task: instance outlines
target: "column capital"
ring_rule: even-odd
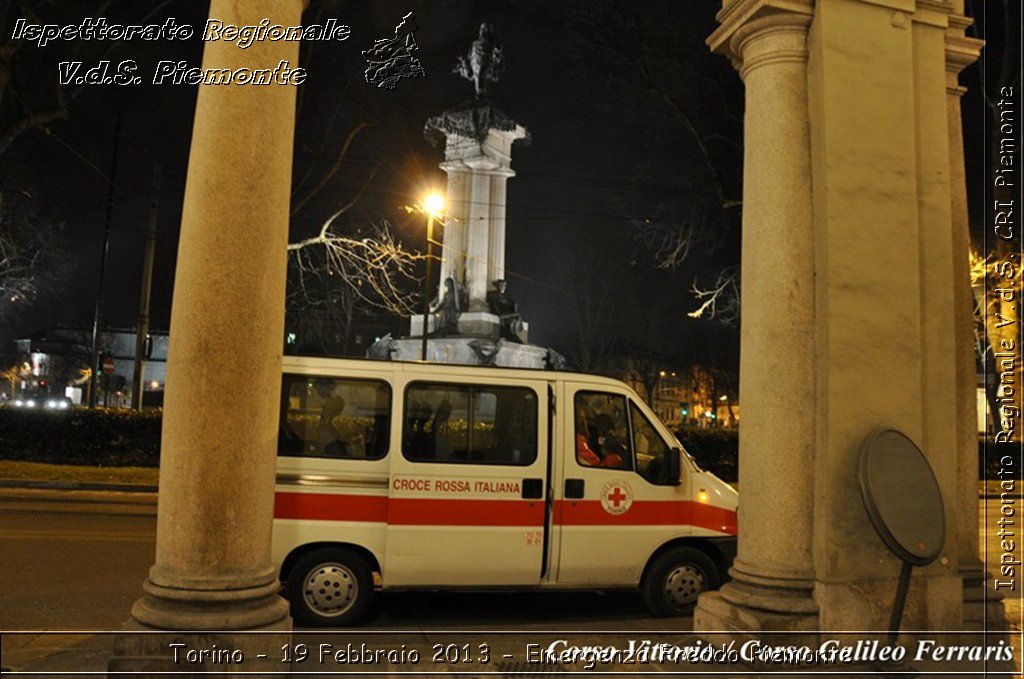
[[[947,92],[959,96],[966,92],[966,88],[960,86],[958,81],[959,73],[978,59],[982,48],[985,44],[983,40],[967,37],[964,32],[974,22],[971,18],[957,14],[951,14],[946,32],[945,43],[945,51],[947,78]]]
[[[807,57],[806,35],[814,14],[814,0],[733,0],[725,3],[716,16],[721,26],[705,41],[713,51],[727,56],[740,73],[741,78],[758,66],[787,61],[805,61]],[[747,53],[747,47],[760,37],[789,33],[797,37],[796,41],[777,41],[756,53]]]

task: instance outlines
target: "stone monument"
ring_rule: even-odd
[[[426,121],[425,137],[437,146],[443,145],[446,159],[439,166],[448,174],[447,209],[444,221],[438,291],[427,318],[428,348],[427,360],[435,362],[533,368],[560,367],[562,358],[549,349],[528,344],[528,327],[507,287],[505,270],[506,204],[506,181],[516,173],[510,168],[513,145],[518,141],[529,142],[529,132],[486,99],[489,84],[497,80],[503,64],[503,51],[491,27],[484,23],[468,54],[459,58],[454,71],[474,84],[475,97]],[[401,360],[420,360],[424,320],[422,314],[410,317],[410,336],[402,339],[386,338],[370,349],[370,355]]]

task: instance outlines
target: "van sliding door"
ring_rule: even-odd
[[[537,584],[541,577],[547,485],[548,401],[547,387],[517,380],[466,381],[411,381],[404,385],[401,398],[401,454],[392,456],[384,580],[384,587]]]

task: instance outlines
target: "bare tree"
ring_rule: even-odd
[[[16,199],[11,194],[0,191],[0,321],[10,321],[31,304],[42,294],[53,291],[64,279],[68,272],[68,262],[61,257],[60,240],[63,225],[38,216],[32,203],[30,194],[18,194]]]
[[[582,0],[572,13],[577,56],[585,70],[588,64],[601,64],[603,81],[612,86],[601,90],[601,99],[613,105],[639,98],[649,99],[658,113],[636,144],[645,145],[645,152],[638,152],[637,183],[619,192],[618,199],[630,213],[645,216],[632,220],[641,242],[652,254],[656,267],[675,270],[692,265],[691,256],[737,245],[742,204],[742,101],[725,60],[707,52],[700,34],[676,20],[675,9],[650,7],[622,0]],[[738,267],[720,272],[710,287],[695,280],[691,293],[701,306],[692,315],[732,324],[739,314]],[[652,202],[650,191],[639,190],[648,183],[661,185],[668,198]],[[657,156],[665,148],[673,149],[672,156]],[[672,174],[666,179],[665,167],[674,164]]]
[[[728,267],[721,271],[713,285],[708,288],[700,287],[695,279],[690,291],[701,304],[697,309],[687,314],[690,318],[703,318],[712,319],[728,325],[732,325],[739,321],[739,267]]]
[[[50,134],[49,125],[70,118],[72,105],[88,86],[83,83],[70,86],[62,85],[57,78],[40,78],[39,74],[41,65],[48,62],[44,50],[36,48],[29,40],[13,40],[8,37],[0,46],[0,156],[25,133],[35,130]],[[81,21],[82,11],[78,3],[66,1],[8,0],[0,4],[0,17],[6,27],[12,26],[15,19],[26,18],[30,23],[66,25]],[[104,41],[75,40],[56,43],[46,49],[52,51],[59,46],[67,49],[66,59],[96,63],[110,57],[125,42],[116,40]],[[131,18],[132,24],[145,24],[169,4],[169,0],[149,4],[138,3],[139,15]],[[113,0],[106,0],[90,11],[89,16],[108,16]]]
[[[289,246],[289,278],[287,302],[287,328],[302,338],[303,349],[329,353],[333,350],[347,352],[355,318],[380,313],[396,316],[410,314],[416,306],[421,279],[419,270],[425,255],[404,245],[388,220],[356,209],[361,199],[375,179],[382,164],[376,161],[366,169],[356,155],[367,136],[376,132],[386,139],[389,119],[375,110],[381,104],[359,76],[363,70],[347,62],[352,55],[311,42],[303,43],[301,61],[305,69],[320,68],[321,75],[314,86],[328,88],[330,95],[314,97],[307,83],[298,92],[298,129],[291,206],[294,236]],[[334,0],[321,0],[311,3],[312,24],[336,13],[342,5]],[[330,196],[353,195],[340,207]],[[316,226],[312,234],[297,225],[310,222]]]
[[[96,63],[106,59],[124,45],[124,41],[57,41],[43,49],[26,40],[13,40],[8,31],[0,39],[0,157],[9,156],[16,143],[35,132],[62,145],[95,172],[102,173],[88,158],[67,145],[55,132],[56,125],[71,118],[74,104],[88,87],[85,83],[62,84],[51,69],[58,59]],[[68,273],[71,258],[60,255],[61,225],[56,219],[40,217],[39,196],[29,189],[20,162],[8,160],[0,188],[0,320],[7,321],[44,293],[53,291]],[[16,19],[26,19],[29,23],[65,25],[82,21],[81,4],[65,0],[2,0],[0,4],[0,19],[9,29]],[[169,5],[169,0],[137,5],[120,3],[117,9],[126,8],[132,23],[145,24]],[[113,0],[106,0],[90,11],[92,16],[109,16]],[[52,77],[40,77],[43,72],[52,73]]]
[[[1002,383],[1000,376],[1006,372],[1005,367],[997,357],[1001,353],[1005,353],[1008,347],[1015,347],[1019,336],[1016,308],[1017,301],[1013,280],[1021,274],[1018,265],[1007,259],[1001,259],[998,253],[988,257],[971,252],[971,283],[975,303],[974,307],[976,360],[989,378],[984,386],[991,413],[999,412]],[[1020,367],[1014,362],[1009,372],[1019,373]],[[1015,374],[1010,384],[1016,384],[1018,380]]]
[[[421,280],[416,276],[415,265],[424,255],[406,249],[394,236],[387,221],[383,220],[357,231],[355,236],[340,235],[331,231],[332,220],[327,220],[318,235],[287,245],[296,273],[296,293],[307,298],[314,294],[313,281],[323,286],[323,278],[334,279],[351,294],[351,303],[360,303],[369,308],[400,314],[412,313],[417,296],[411,290],[413,284]]]
[[[0,380],[4,380],[8,382],[9,386],[7,397],[13,399],[16,394],[17,384],[30,374],[30,370],[24,361],[19,360],[7,368],[0,371]]]
[[[614,347],[617,325],[623,300],[614,278],[594,264],[594,258],[583,256],[576,259],[576,273],[570,289],[561,291],[563,307],[570,319],[573,332],[573,339],[569,357],[578,369],[588,372],[599,372],[606,368]]]
[[[414,291],[418,289],[417,264],[424,256],[408,249],[395,238],[389,224],[383,220],[355,230],[354,235],[337,234],[332,229],[335,220],[333,216],[323,225],[319,234],[289,245],[289,279],[287,309],[290,320],[289,327],[302,336],[306,345],[325,352],[330,345],[340,345],[343,355],[348,351],[353,319],[357,311],[369,312],[377,311],[395,315],[411,314],[419,297]]]

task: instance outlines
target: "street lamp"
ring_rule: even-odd
[[[422,326],[421,361],[425,362],[427,357],[428,318],[429,314],[429,288],[432,275],[433,245],[433,227],[434,219],[443,212],[445,205],[444,197],[437,193],[431,193],[423,200],[423,210],[428,214],[427,229],[427,255],[426,274],[423,285]]]

